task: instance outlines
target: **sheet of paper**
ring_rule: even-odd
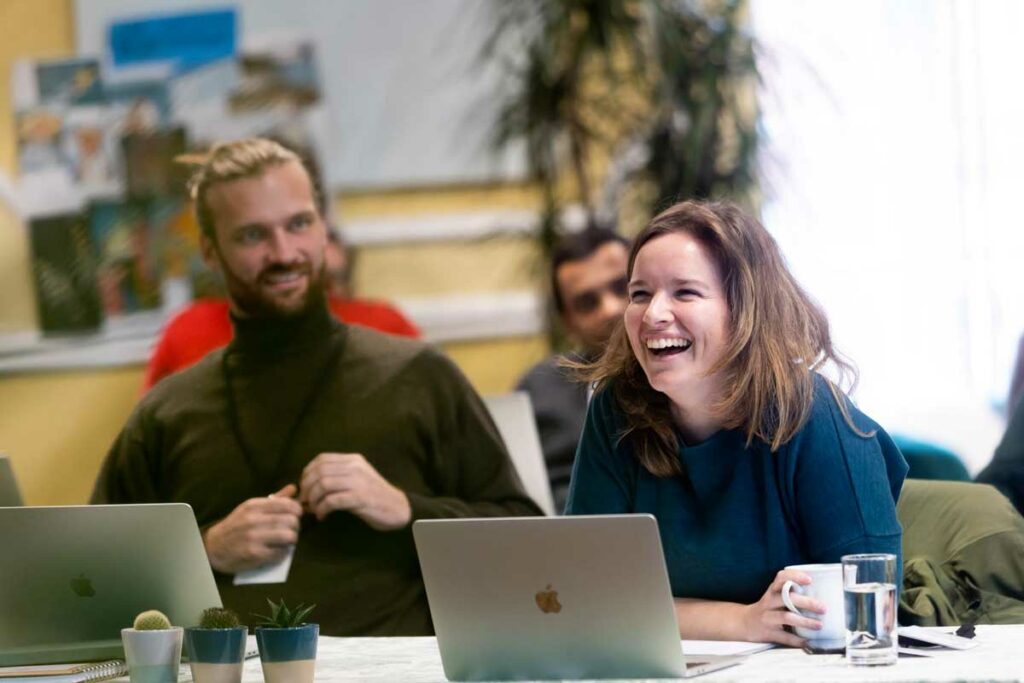
[[[292,546],[280,562],[237,573],[233,581],[234,585],[264,584],[283,583],[287,580],[294,553],[294,546]]]
[[[775,646],[769,643],[758,643],[742,641],[718,641],[696,640],[682,640],[682,648],[686,656],[722,656],[747,655],[763,651]]]
[[[898,628],[899,635],[956,650],[965,650],[974,648],[979,644],[978,640],[959,637],[953,631],[931,627],[907,626]]]

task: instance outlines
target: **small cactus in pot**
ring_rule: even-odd
[[[199,620],[199,626],[186,629],[185,638],[193,680],[197,683],[237,683],[241,682],[248,628],[240,624],[238,616],[231,610],[219,607],[212,607],[203,611]]]
[[[240,627],[240,620],[236,613],[229,609],[221,607],[212,607],[204,610],[200,617],[199,628],[208,629],[230,629]]]
[[[177,683],[180,663],[183,631],[181,627],[174,627],[166,615],[156,610],[149,610],[141,613],[136,617],[131,628],[122,629],[122,641],[132,683]]]
[[[167,630],[172,628],[171,622],[167,616],[158,610],[149,610],[143,612],[136,616],[133,624],[133,628],[140,631]]]

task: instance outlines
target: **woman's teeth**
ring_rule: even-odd
[[[692,345],[692,341],[681,338],[664,338],[660,339],[649,339],[645,342],[648,349],[652,350],[679,349],[686,351]]]

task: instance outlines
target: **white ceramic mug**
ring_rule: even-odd
[[[795,628],[797,635],[810,641],[845,641],[845,632],[844,595],[843,588],[842,567],[840,563],[826,564],[791,565],[785,568],[802,572],[811,577],[811,583],[805,587],[790,580],[786,581],[781,592],[781,597],[787,609],[794,613],[821,621],[823,627],[819,630]],[[792,591],[818,600],[826,605],[826,614],[798,610],[793,603],[790,595]]]

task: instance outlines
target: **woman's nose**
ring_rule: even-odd
[[[649,325],[655,325],[664,323],[671,319],[671,314],[668,302],[662,292],[658,292],[653,294],[643,316],[644,322]]]

